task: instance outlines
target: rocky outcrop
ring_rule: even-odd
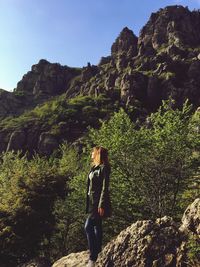
[[[184,248],[187,233],[191,231],[199,235],[200,223],[200,199],[196,199],[186,210],[183,216],[181,226],[170,217],[165,216],[154,221],[150,220],[138,221],[134,223],[119,233],[119,235],[111,240],[103,249],[99,254],[98,259],[95,266],[102,267],[114,266],[117,267],[125,266],[130,267],[174,267],[184,267],[188,265],[185,262],[186,252]],[[89,250],[88,250],[76,253],[72,253],[60,259],[53,264],[52,267],[73,267],[77,266],[81,267],[85,266],[89,255]]]
[[[176,101],[176,107],[180,107],[187,97],[196,107],[200,105],[199,82],[199,74],[200,44],[200,35],[197,29],[200,24],[200,11],[191,11],[186,7],[178,5],[161,8],[158,12],[152,13],[146,25],[141,30],[138,38],[131,30],[126,27],[122,30],[116,40],[111,47],[111,55],[100,59],[97,71],[83,81],[81,78],[71,87],[70,92],[74,92],[74,96],[80,93],[84,95],[91,94],[97,95],[100,93],[106,93],[112,97],[113,88],[119,88],[121,91],[121,104],[132,105],[137,100],[141,102],[142,106],[150,112],[155,111],[159,106],[163,99],[167,99],[170,95],[174,97]],[[137,77],[144,74],[143,82],[139,84],[140,89],[138,91],[138,82]],[[134,74],[138,71],[138,75]]]
[[[121,32],[116,40],[113,44],[111,48],[111,55],[115,62],[117,70],[120,72],[123,71],[128,65],[130,61],[131,63],[132,58],[137,55],[137,47],[138,39],[131,30],[126,27],[121,31]]]
[[[54,135],[48,132],[42,132],[39,138],[38,147],[38,151],[40,155],[50,155],[54,150],[58,148],[59,144],[57,140]]]
[[[197,235],[200,239],[200,199],[196,199],[191,205],[189,205],[187,209],[186,209],[182,218],[182,224],[180,228],[181,231],[186,231],[186,232],[190,231]]]
[[[178,49],[177,48],[181,49],[186,47],[197,47],[200,43],[200,34],[198,30],[200,26],[200,13],[196,11],[189,11],[189,9],[180,5],[174,6],[169,6],[162,8],[157,12],[151,14],[150,19],[142,29],[139,37],[138,42],[139,56],[144,54],[148,55],[155,54],[156,50],[157,50],[163,46],[173,46],[175,50],[173,52],[177,53]]]
[[[23,76],[22,80],[17,83],[17,87],[11,92],[5,91],[7,90],[0,89],[0,118],[4,118],[7,116],[11,116],[15,117],[21,114],[25,111],[32,109],[38,105],[55,96],[64,93],[70,87],[70,83],[73,78],[77,76],[81,73],[81,69],[75,68],[71,68],[67,66],[62,66],[58,63],[51,63],[44,59],[41,59],[38,63],[32,66],[31,71],[29,71]]]
[[[80,74],[81,71],[79,69],[71,68],[67,66],[62,66],[58,63],[51,63],[44,59],[41,59],[38,64],[33,65],[31,69],[28,73],[23,76],[22,80],[18,82],[17,87],[13,91],[18,93],[22,91],[25,95],[29,95],[29,97],[33,97],[34,100],[40,100],[47,99],[50,97],[61,94],[65,92],[69,86],[70,81],[76,76]]]

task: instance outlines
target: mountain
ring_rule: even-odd
[[[44,154],[50,154],[65,140],[74,142],[83,136],[88,125],[97,126],[99,117],[98,112],[99,107],[92,113],[96,120],[91,119],[80,127],[80,118],[72,116],[70,124],[68,119],[63,114],[70,114],[72,108],[68,103],[74,99],[86,99],[81,109],[76,103],[76,111],[82,112],[83,108],[89,110],[88,103],[96,100],[99,96],[104,96],[104,103],[100,108],[107,109],[107,101],[112,106],[111,111],[121,106],[128,110],[135,110],[131,115],[134,120],[145,121],[145,117],[152,112],[156,111],[161,104],[163,99],[168,99],[171,95],[175,101],[175,107],[180,108],[187,97],[196,110],[200,105],[200,34],[199,30],[200,24],[200,10],[191,11],[186,7],[179,5],[162,7],[156,12],[151,14],[148,21],[141,30],[138,37],[131,30],[126,27],[122,30],[111,47],[111,55],[101,58],[96,66],[89,63],[84,68],[73,68],[55,63],[51,63],[44,59],[40,60],[38,64],[33,65],[31,69],[18,83],[16,88],[11,92],[0,89],[0,116],[2,120],[0,124],[0,152],[5,150],[18,149],[31,152],[35,151]],[[58,110],[46,109],[46,116],[42,114],[46,106],[57,106],[61,105],[63,109],[59,111],[61,115],[54,120],[55,114]],[[108,118],[110,113],[101,115],[102,119]],[[51,123],[44,125],[50,116]],[[54,133],[57,128],[57,134]]]

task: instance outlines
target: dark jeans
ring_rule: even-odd
[[[90,253],[89,259],[95,261],[97,260],[98,254],[102,249],[102,219],[100,215],[92,216],[91,217],[91,213],[86,220],[85,222],[85,226],[84,226],[88,242]]]

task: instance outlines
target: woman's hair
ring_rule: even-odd
[[[108,150],[105,148],[101,146],[96,146],[92,148],[92,150],[94,153],[94,157],[92,162],[92,166],[100,164],[111,165],[109,164],[108,155]]]

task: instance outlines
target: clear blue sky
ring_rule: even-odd
[[[169,5],[181,4],[188,7],[191,11],[195,8],[200,8],[200,0],[0,0],[0,31],[1,35],[0,46],[0,88],[11,91],[16,87],[17,83],[27,71],[31,70],[31,66],[43,58],[53,63],[57,62],[66,65],[74,67],[80,67],[84,66],[89,62],[92,64],[97,64],[102,56],[106,56],[110,54],[110,49],[112,44],[122,29],[127,26],[138,36],[141,29],[148,20],[151,13],[156,11],[160,8]]]

